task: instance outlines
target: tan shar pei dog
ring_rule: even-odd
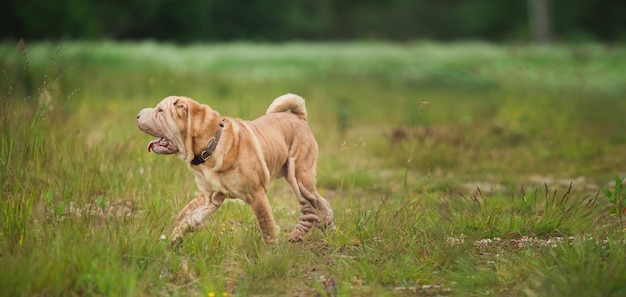
[[[333,212],[329,204],[315,189],[315,180],[318,145],[307,123],[307,115],[304,99],[298,95],[286,94],[275,99],[264,115],[252,121],[224,117],[208,106],[185,97],[171,96],[164,99],[155,107],[141,110],[137,116],[138,127],[144,132],[155,137],[148,145],[148,150],[160,154],[174,154],[185,162],[193,173],[200,192],[199,196],[187,204],[177,217],[172,235],[172,244],[181,243],[185,234],[198,228],[214,213],[227,198],[239,198],[251,206],[258,221],[262,236],[266,243],[276,243],[279,229],[275,222],[266,193],[272,179],[284,177],[293,191],[301,207],[301,217],[288,239],[293,242],[301,241],[312,226],[334,230]]]

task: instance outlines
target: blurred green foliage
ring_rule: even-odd
[[[31,0],[5,0],[0,11],[0,39],[91,39],[106,38],[120,40],[154,39],[181,42],[244,40],[264,41],[342,39],[373,39],[396,40],[430,39],[435,40],[481,39],[495,41],[513,41],[528,40],[528,0],[501,1],[497,0],[451,0],[439,1],[417,0],[358,1],[354,0],[277,0],[267,1],[257,0],[241,1],[192,0],[184,1],[162,0],[131,0],[125,1],[65,0],[53,1]],[[626,38],[626,2],[615,0],[551,0],[550,7],[553,33],[557,41],[598,41],[623,42]]]
[[[0,44],[0,267],[0,296],[484,296],[622,296],[626,286],[625,256],[622,219],[610,215],[615,205],[597,195],[622,192],[621,178],[609,184],[614,175],[625,176],[626,72],[625,47],[594,44],[539,46],[420,42],[406,43],[360,42],[259,44],[247,43],[220,43],[185,46],[148,42],[81,42],[47,43]],[[149,154],[145,148],[151,137],[136,129],[136,112],[172,94],[188,95],[225,115],[252,119],[262,114],[273,97],[290,91],[306,97],[310,125],[319,145],[317,188],[333,205],[338,232],[311,232],[305,241],[294,245],[285,240],[297,217],[298,206],[285,182],[274,182],[268,192],[276,220],[283,232],[276,246],[264,246],[251,207],[237,203],[225,203],[204,228],[186,238],[182,249],[170,249],[166,239],[178,211],[193,197],[197,187],[186,165],[175,157]]]

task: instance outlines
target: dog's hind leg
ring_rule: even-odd
[[[301,208],[301,215],[297,224],[291,234],[289,240],[293,242],[302,241],[306,233],[314,226],[324,229],[334,230],[335,228],[333,221],[333,212],[328,202],[319,194],[315,188],[315,164],[296,164],[295,158],[290,158],[288,162],[286,179],[292,190],[297,198]]]
[[[182,242],[182,238],[186,233],[194,231],[203,224],[206,219],[219,208],[225,199],[224,195],[217,193],[201,193],[199,197],[189,202],[183,210],[178,215],[172,234],[171,244],[178,244]]]

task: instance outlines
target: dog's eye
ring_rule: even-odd
[[[162,108],[158,108],[157,111],[157,112],[161,112],[164,110]]]

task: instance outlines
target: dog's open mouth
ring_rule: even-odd
[[[165,137],[157,137],[157,138],[149,143],[147,148],[149,152],[153,152],[159,154],[171,154],[176,152],[176,147],[173,142],[169,139]]]

